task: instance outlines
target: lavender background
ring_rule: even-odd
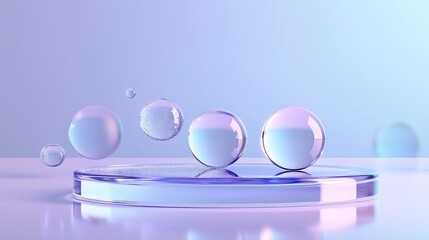
[[[260,131],[268,115],[286,106],[300,106],[312,110],[323,122],[328,136],[324,156],[336,157],[373,156],[373,139],[379,128],[392,121],[401,120],[413,126],[421,140],[421,155],[428,155],[429,138],[428,117],[426,113],[429,65],[429,1],[368,1],[258,1],[254,0],[176,1],[121,1],[101,0],[87,1],[6,0],[0,3],[0,157],[37,157],[40,150],[47,143],[58,143],[65,148],[68,156],[77,156],[68,140],[67,129],[73,114],[84,106],[95,104],[104,105],[114,110],[123,121],[124,133],[122,144],[113,156],[134,157],[168,157],[191,156],[187,142],[187,130],[191,121],[199,112],[212,108],[224,108],[237,114],[246,125],[249,138],[245,156],[263,156],[260,146]],[[172,99],[182,107],[186,121],[181,133],[169,142],[156,142],[144,135],[138,124],[139,111],[147,101],[161,97]],[[134,87],[138,93],[134,99],[128,99],[124,94],[127,87]]]

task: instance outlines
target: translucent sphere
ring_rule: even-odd
[[[136,94],[136,92],[134,88],[130,88],[126,89],[125,93],[128,98],[134,98]]]
[[[89,106],[82,109],[75,114],[69,126],[68,134],[70,142],[79,154],[86,158],[96,160],[105,158],[111,155],[116,150],[120,143],[122,134],[122,125],[117,115],[111,109],[101,106]]]
[[[180,131],[182,127],[183,123],[183,114],[179,106],[175,103],[165,99],[158,99],[151,102],[144,106],[140,113],[140,126],[144,133],[151,138],[156,140],[163,141],[171,139],[177,135]]]
[[[204,165],[212,167],[224,167],[233,163],[239,159],[243,153],[247,142],[247,135],[245,127],[239,118],[233,114],[229,112],[221,110],[211,110],[201,114],[194,119],[191,124],[189,130],[189,135],[188,139],[190,149],[194,157]]]
[[[292,107],[285,108],[275,113],[269,117],[264,126],[262,132],[262,146],[266,156],[276,165],[282,168],[290,170],[298,170],[306,168],[313,164],[321,155],[324,147],[325,137],[323,126],[317,117],[313,113],[303,108]]]
[[[54,167],[58,166],[62,164],[65,158],[65,153],[64,149],[60,146],[56,144],[50,144],[43,147],[40,153],[40,157],[42,162],[46,165],[50,167]]]
[[[386,126],[379,131],[376,137],[375,144],[375,149],[378,157],[392,158],[397,157],[417,157],[419,149],[419,140],[417,135],[411,126],[405,123],[400,122],[396,122]]]

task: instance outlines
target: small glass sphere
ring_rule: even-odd
[[[396,122],[391,124],[387,125],[379,131],[376,137],[375,142],[375,147],[376,153],[378,157],[388,158],[403,157],[403,158],[410,157],[417,157],[419,150],[419,140],[417,135],[413,128],[407,124],[402,122]]]
[[[128,98],[134,98],[136,94],[136,92],[134,88],[130,88],[126,89],[125,93]]]
[[[65,152],[63,148],[59,145],[55,144],[50,144],[43,147],[40,153],[40,157],[42,162],[46,165],[50,167],[56,167],[62,164],[65,158]]]
[[[68,134],[70,142],[79,154],[86,158],[96,160],[105,158],[111,155],[116,150],[120,143],[122,135],[122,125],[120,120],[114,112],[107,107],[93,105],[95,106],[89,106],[82,109],[75,114],[69,126]]]
[[[146,135],[155,140],[163,141],[171,139],[177,135],[180,131],[182,127],[183,123],[183,114],[179,106],[175,103],[171,101],[164,99],[158,99],[151,102],[144,106],[140,113],[140,126]]]
[[[239,159],[243,153],[247,142],[247,132],[241,120],[233,114],[229,112],[221,110],[211,110],[206,112],[202,113],[193,120],[190,126],[188,140],[190,149],[194,157],[204,165],[212,167],[225,167],[233,163]]]
[[[284,169],[293,170],[299,170],[304,169],[312,165],[321,155],[324,147],[325,139],[325,134],[323,126],[317,117],[309,111],[303,108],[291,107],[280,110],[269,117],[264,126],[262,132],[262,146],[266,156],[276,165]]]

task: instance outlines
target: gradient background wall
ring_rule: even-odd
[[[122,144],[113,156],[130,157],[162,157],[191,156],[187,142],[187,130],[191,121],[199,112],[212,108],[224,108],[236,113],[246,125],[249,139],[245,156],[262,156],[259,140],[262,125],[270,114],[286,106],[303,106],[314,112],[324,123],[328,138],[324,156],[337,157],[361,157],[374,156],[373,141],[376,132],[387,123],[398,120],[406,122],[414,127],[420,139],[422,156],[428,156],[429,136],[427,107],[429,81],[429,1],[283,1],[230,0],[200,1],[106,1],[39,1],[2,0],[0,4],[0,157],[37,157],[40,150],[46,143],[58,143],[66,149],[68,156],[77,156],[68,140],[67,132],[69,121],[76,111],[85,106],[95,104],[105,105],[117,112],[123,122],[124,132]],[[186,121],[182,132],[171,141],[157,142],[150,139],[140,130],[138,122],[139,111],[147,101],[161,97],[172,99],[182,107]],[[124,94],[126,87],[134,87],[138,93],[134,99],[128,99]]]

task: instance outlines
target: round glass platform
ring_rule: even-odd
[[[210,168],[197,164],[141,164],[139,165],[125,165],[98,167],[75,170],[74,175],[74,186],[73,197],[79,200],[111,204],[165,207],[269,207],[302,206],[339,203],[371,199],[376,196],[378,175],[374,170],[366,169],[318,165],[309,167],[303,171],[285,171],[270,164],[237,164],[224,168]]]

